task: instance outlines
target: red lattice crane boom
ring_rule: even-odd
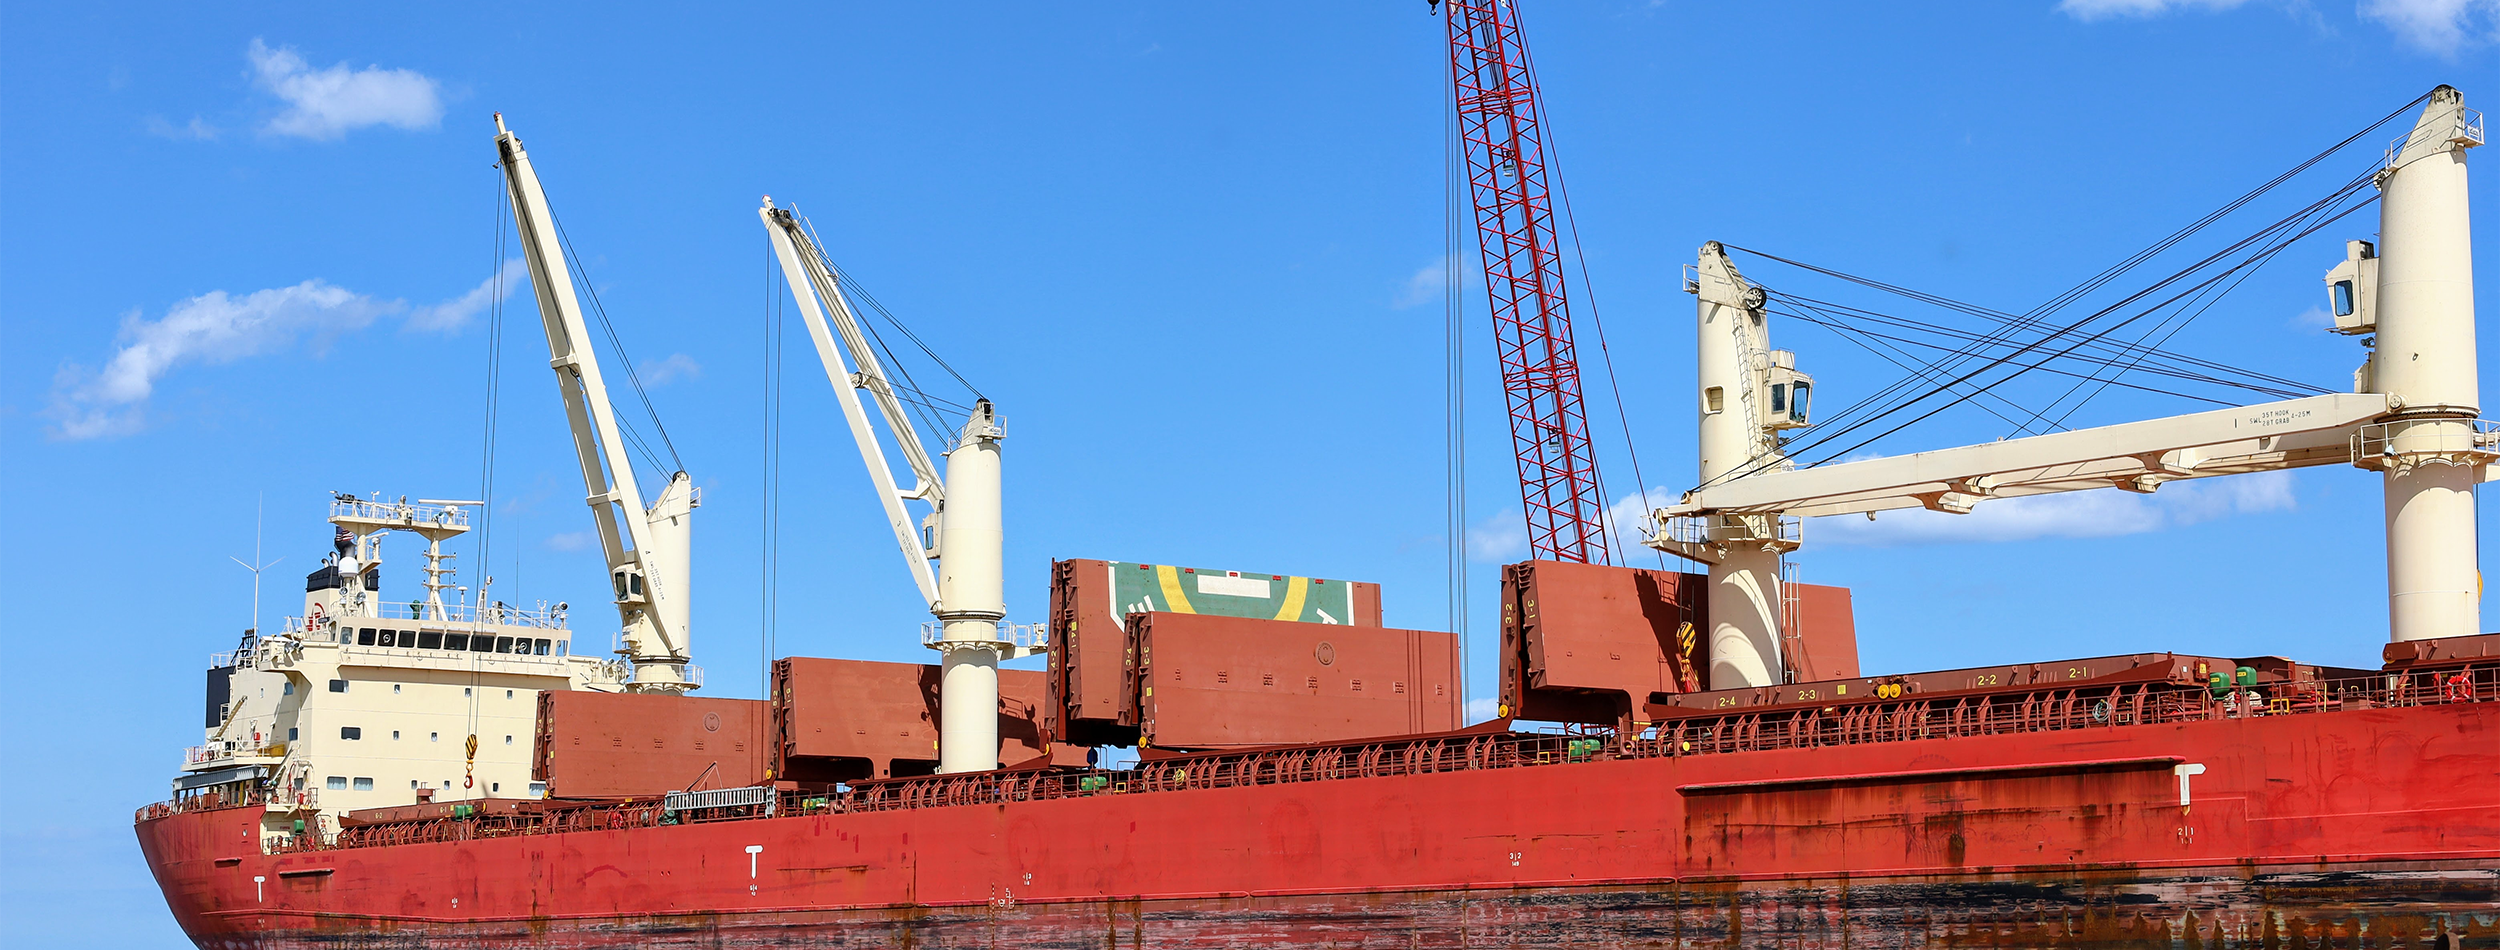
[[[1445,7],[1457,117],[1523,497],[1530,548],[1535,558],[1588,563],[1611,563],[1602,520],[1604,508],[1582,400],[1547,168],[1536,88],[1512,0],[1447,0]]]

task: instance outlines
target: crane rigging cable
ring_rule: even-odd
[[[2260,392],[2297,391],[2305,395],[2328,391],[2308,383],[2179,353],[2121,343],[2096,343],[2091,349],[2107,353],[2114,359],[2140,354],[2173,364],[2178,368],[2151,367],[2143,371],[2177,373],[2182,378],[2246,388]],[[1881,312],[1772,289],[1768,294],[1774,300],[1802,301],[1827,310],[1841,311],[1912,328],[1934,328],[1941,332],[1949,332],[1930,323],[1903,318]],[[1889,290],[1890,286],[1852,275],[1758,251],[1748,251],[1757,256],[1861,284]],[[2022,319],[2016,315],[1955,301],[1936,305],[2000,323],[2010,323]],[[2012,340],[2000,334],[1963,334],[1973,342],[2013,346]],[[2232,381],[2229,376],[2243,377],[2246,383]],[[1904,295],[1918,292],[1904,290]]]
[[[499,165],[494,186],[495,201],[493,270],[490,279],[484,361],[484,403],[481,430],[481,466],[476,554],[481,574],[477,600],[481,606],[489,600],[492,583],[490,570],[494,526],[497,447],[499,432],[500,360],[503,328],[502,305],[505,295],[505,257],[507,250],[510,193],[505,189]],[[465,715],[468,734],[475,736],[479,728],[481,674],[477,664],[471,663]]]
[[[2241,274],[2203,294],[2203,300],[2192,300],[2144,332],[2135,342],[2153,341],[2145,348],[2145,352],[2153,352],[2180,335],[2180,330],[2188,330],[2188,325],[2216,305],[2255,275],[2289,245],[2275,245],[2272,250],[2265,250],[2247,270],[2239,270]],[[2135,369],[2146,358],[2140,355],[2126,365],[2119,365],[2106,377],[2100,377],[2100,370],[2096,370],[2087,380],[2080,380],[2059,395],[2057,400],[2050,400],[2050,411],[2079,391],[2084,397],[2079,397],[2053,420],[2048,420],[2048,426],[2063,430],[2066,421],[2082,410],[2084,405],[2102,392],[2107,392],[2120,376]],[[2153,340],[2154,332],[2160,332],[2160,340]],[[2082,391],[2089,386],[2094,388],[2089,392]]]
[[[2004,356],[2011,357],[2055,341],[2193,274],[2197,273],[2254,243],[2263,241],[2306,220],[2315,212],[2342,200],[2368,180],[2364,175],[2327,197],[2264,227],[2257,232],[2115,303],[2016,348]],[[1943,388],[1931,388],[1903,398],[1900,394],[1907,391],[1907,381],[1898,382],[1837,414],[1814,428],[1825,433],[1798,450],[1802,451],[1836,438],[1865,424],[1944,392]],[[1983,341],[1936,361],[1936,365],[1965,365],[1991,347],[2010,344],[2016,324],[1990,334]],[[2179,301],[2181,297],[2173,297],[2122,321],[2118,326],[2124,326]],[[1765,253],[1747,249],[1749,253],[1819,271],[1827,270]],[[2271,251],[2240,260],[2234,270],[2271,256]],[[2000,357],[1989,362],[1971,375],[1992,369],[2006,360]],[[2034,365],[1988,384],[1997,385],[2022,374]],[[1850,423],[1835,432],[1828,428],[1843,421]],[[2097,342],[2110,331],[2091,336],[2090,342]],[[2340,213],[2345,214],[2367,205],[2366,201]],[[2200,291],[2214,282],[2208,281],[2195,287]],[[1964,304],[1952,309],[1965,309],[1971,306]],[[2059,356],[2073,352],[2071,347]]]
[[[916,382],[906,361],[899,359],[895,348],[888,344],[872,320],[859,321],[884,367],[895,376],[886,383],[900,401],[912,407],[919,424],[927,428],[932,441],[951,445],[960,426],[948,417],[971,417],[975,404],[986,396],[879,301],[865,286],[822,251],[825,246],[810,220],[794,204],[788,209],[819,253],[820,260],[834,276],[845,298],[865,306],[866,310],[880,318],[970,394],[971,403],[959,403],[933,395]]]
[[[2116,359],[2080,358],[2115,371],[2104,380],[2098,368],[2041,411],[2015,426],[2020,433],[2043,421],[2058,429],[2084,402],[2117,384],[2117,377],[2157,360],[2170,365],[2154,368],[2158,374],[2256,390],[2286,384],[2304,391],[2323,389],[2278,377],[2170,353],[2149,342],[2157,333],[2164,342],[2290,244],[2376,202],[2376,194],[2350,201],[2373,181],[2374,170],[2350,179],[2324,197],[2106,307],[2017,344],[2015,334],[2038,326],[2043,318],[2150,257],[2143,251],[2020,317],[1731,244],[1729,248],[1946,308],[1999,321],[2000,327],[1922,365],[1905,378],[1814,426],[1813,436],[1788,454],[1801,456],[1942,394],[1954,397],[1906,421],[1808,464],[1824,464],[1954,406],[1975,401],[1977,392],[1991,389],[2086,348],[2116,354]],[[2150,253],[2167,249],[2387,122],[2385,118],[2157,243]],[[2182,291],[2087,334],[2091,326],[2228,259],[2228,266]],[[2133,342],[2107,340],[2114,333],[2174,307]],[[1724,473],[1716,482],[1756,472],[1779,459],[1770,456]],[[2035,360],[2020,362],[2028,355],[2070,338],[2075,342]],[[1981,376],[2012,363],[2013,369],[1996,378],[1974,383]],[[2057,408],[2088,385],[2095,388],[2061,412]],[[1839,313],[1825,312],[1826,321],[1843,313],[1873,313],[1849,308]],[[1947,371],[1956,375],[1937,383],[1934,379]],[[1886,317],[1896,327],[1908,322]]]
[[[2271,191],[2403,115],[2429,97],[2426,93],[2266,182],[2135,253],[2023,315],[2014,316],[1954,300],[1799,262],[1756,250],[1729,245],[1731,248],[1943,307],[2003,322],[2003,327],[1960,352],[1940,358],[1933,365],[1957,365],[2040,324],[2044,318],[2068,306],[2117,277],[2169,249]],[[1933,388],[1906,399],[1899,398],[1911,381],[1907,378],[1830,417],[1813,428],[1822,429],[1847,421],[1849,429],[1944,392]],[[2312,214],[2322,214],[2370,182],[2375,168],[2347,182],[2342,188],[2223,252],[2227,254],[2280,228],[2296,228]],[[2160,353],[2164,360],[2226,372],[2306,390],[2325,391],[2294,381],[2173,354]],[[2086,319],[2086,323],[2124,306],[2212,263],[2222,255],[2215,255]],[[2032,422],[2047,421],[2050,429],[2062,428],[2065,420],[2085,402],[2110,387],[2102,383],[2053,420],[2035,417]],[[2162,339],[2173,337],[2184,321],[2173,324],[2166,318],[2144,334],[2146,340],[2167,325],[2172,328]],[[2068,326],[2032,342],[2033,347],[2076,329]],[[2141,351],[2136,364],[2153,357],[2155,351]],[[2088,380],[2078,383],[2067,395],[2093,383]],[[2238,284],[2237,279],[2219,290],[2222,294]],[[1823,436],[1807,447],[1826,441],[1837,436]],[[2028,431],[2031,427],[2027,424],[2017,425],[2016,432]],[[2210,299],[2194,312],[2198,314],[2211,305]],[[2355,210],[2357,206],[2336,212],[2337,217]],[[2278,246],[2262,255],[2267,258],[2282,248]],[[2052,410],[2066,398],[2062,396],[2048,407]],[[2100,345],[2103,334],[2095,334],[2093,344]],[[2020,375],[2034,365],[2012,375]],[[2177,302],[2176,297],[2162,306]],[[1871,419],[1859,418],[1870,413]]]
[[[2137,313],[2041,358],[1985,385],[1989,387],[2000,385],[2125,327],[2180,300],[2231,277],[2291,243],[2306,237],[2375,202],[2375,197],[2343,210],[2288,237],[2149,309]],[[1817,438],[1797,451],[1802,452],[1835,440],[1924,399],[2010,362],[2049,343],[2062,339],[2122,305],[2175,281],[2174,276],[2113,306],[2060,329],[2039,340],[2024,345],[1919,396],[1854,423],[1840,431]],[[1819,465],[1848,454],[1961,403],[1965,399],[1955,399],[1847,447],[1830,453],[1808,466]],[[1716,482],[1762,470],[1776,459],[1766,459],[1735,468]],[[2184,273],[2191,272],[2246,244],[2245,239]]]
[[[762,371],[764,390],[762,398],[764,436],[759,477],[762,485],[761,528],[759,535],[759,681],[770,696],[773,689],[772,669],[777,650],[779,591],[778,553],[783,496],[780,486],[785,319],[781,301],[788,299],[769,241],[764,252],[764,286]]]
[[[1865,324],[1886,326],[1968,342],[1984,341],[1985,335],[1804,296],[1773,291],[1768,299],[1818,315],[1804,319],[1823,325],[1856,327]],[[2278,399],[2327,393],[2332,390],[2294,381],[2284,381],[2281,385],[2237,380],[2168,366],[2139,364],[2136,373],[2240,389]],[[2078,354],[2065,358],[2070,361],[2102,366],[2116,365],[2127,359],[2129,350],[2116,350],[2113,355],[2101,356]],[[1961,349],[1908,340],[1915,345],[1954,352]],[[1903,337],[1886,335],[1885,340],[1908,341]],[[1795,315],[1797,311],[1777,310],[1772,312]],[[1923,363],[1919,369],[1933,370]],[[2183,362],[2193,359],[2179,356]]]
[[[2220,285],[2203,299],[2181,307],[2172,317],[2146,331],[2136,342],[2143,344],[2159,333],[2159,340],[2139,349],[2146,353],[2156,351],[2251,277],[2289,245],[2284,243],[2258,254],[2251,265],[2226,284]],[[2063,428],[2066,420],[2115,382],[2118,376],[2132,370],[2134,366],[2114,367],[2115,372],[2079,398],[2054,420],[2049,421],[2052,427]],[[2077,383],[2049,405],[2051,409],[2094,382],[2088,381]],[[2331,206],[2317,208],[2312,215],[2323,215],[2332,210]],[[2305,217],[2294,226],[2304,228],[2310,223]],[[2141,363],[2144,358],[2140,356],[2133,362]]]
[[[606,312],[587,269],[566,232],[560,217],[550,212],[550,217],[556,229],[563,252],[570,261],[579,286],[590,300],[591,309],[648,417],[668,455],[669,461],[664,466],[639,432],[621,417],[617,420],[619,428],[628,442],[640,451],[660,472],[664,483],[668,475],[684,471],[684,466],[629,355]]]
[[[1915,374],[1931,377],[1936,373],[1931,365],[1923,363],[1913,365],[1902,360],[1911,358],[1894,344],[1930,349],[1952,351],[1952,347],[1898,335],[1869,330],[1852,321],[1831,318],[1814,309],[1799,305],[1799,309],[1769,309],[1770,313],[1821,326]],[[2115,386],[2154,394],[2209,403],[2219,407],[2234,407],[2238,403],[2143,385],[2111,381]],[[1975,397],[1984,396],[2025,415],[2033,413],[1992,390],[1974,388],[1970,394]],[[2088,374],[2044,366],[2042,372],[2088,381],[2097,377]],[[2107,366],[2115,362],[2087,358],[2069,358]],[[1862,341],[1859,337],[1881,341],[1887,344],[1879,349]],[[2013,418],[1998,415],[2010,424],[2019,424]],[[1890,354],[1901,354],[1899,359]]]

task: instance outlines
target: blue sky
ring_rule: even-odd
[[[767,284],[758,195],[808,210],[836,258],[1006,414],[1010,611],[1038,620],[1051,557],[1103,557],[1382,581],[1390,624],[1446,629],[1441,364],[1445,51],[1422,2],[1271,7],[959,7],[464,7],[423,15],[311,5],[0,5],[0,471],[12,502],[0,562],[18,592],[4,620],[23,677],[8,699],[18,756],[43,778],[13,785],[0,900],[28,946],[178,946],[126,827],[195,741],[201,666],[250,623],[255,504],[264,504],[272,623],[325,547],[325,491],[473,497],[480,483],[488,279],[501,264],[491,111],[519,131],[705,502],[696,531],[695,649],[716,695],[757,695]],[[2024,310],[2446,81],[2477,106],[2500,101],[2492,0],[2074,1],[1931,5],[1534,3],[1529,24],[1590,278],[1576,301],[1603,317],[1614,373],[1587,366],[1603,467],[1616,497],[1691,484],[1691,307],[1676,270],[1711,238],[2008,310]],[[2386,622],[2376,476],[2326,469],[2006,508],[1959,522],[1810,527],[1804,579],[1854,587],[1866,666],[1891,671],[2168,649],[2373,665]],[[795,335],[782,400],[781,651],[918,661],[916,605],[826,387]],[[507,309],[493,565],[514,598],[596,602],[601,576],[527,292]],[[2367,211],[2292,248],[2168,344],[2174,350],[2341,388],[2360,351],[2319,329],[2320,275],[2375,224]],[[1479,293],[1467,300],[1474,690],[1488,691],[1497,565],[1516,556],[1517,500]],[[1899,374],[1819,328],[1774,327],[1837,408]],[[1749,276],[1782,290],[1915,315],[1869,292],[1740,256]],[[1950,413],[1867,450],[1891,453],[2000,437],[2002,423]],[[2092,402],[2070,424],[2115,422],[2196,408],[2173,399],[2114,397]],[[2321,167],[2365,169],[2392,128]],[[416,579],[412,541],[385,570],[400,593]],[[2271,197],[2277,215],[2325,190],[2304,180]]]

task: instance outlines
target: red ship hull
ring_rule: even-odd
[[[2469,702],[1702,755],[1659,755],[1391,776],[812,815],[262,854],[257,807],[183,811],[140,821],[137,835],[181,926],[202,947],[1509,946],[2303,946],[2500,947],[2500,703]],[[2188,778],[2186,806],[2175,764],[2206,767]]]

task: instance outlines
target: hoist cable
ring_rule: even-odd
[[[578,275],[577,283],[591,301],[592,309],[610,345],[667,452],[671,462],[671,466],[659,466],[655,454],[652,459],[655,466],[663,469],[661,474],[665,476],[684,470],[684,466],[666,430],[630,357],[604,308],[586,268],[565,231],[560,218],[550,210],[550,217],[556,228],[564,255],[571,260],[574,274]]]
[[[1844,456],[1875,441],[1932,416],[1961,401],[1957,400],[1928,411],[1917,417],[1832,454],[1825,459]],[[2332,217],[2328,218],[2290,238],[2285,240],[2286,244],[2307,236],[2374,202],[2362,203]],[[2041,361],[2025,366],[2004,378],[1988,384],[1992,386],[2000,384],[2038,367],[2049,359],[2055,358],[2084,344],[2079,342],[2070,346],[2064,351],[2044,357]],[[2022,351],[1989,361],[1989,364],[1959,378],[1956,383],[2013,360]],[[2113,332],[2140,319],[2152,311],[2147,311],[2122,321],[2105,330],[2101,331],[2086,339],[2095,339]],[[2196,286],[2200,288],[2208,284],[2218,282],[2248,265],[2243,263],[2221,273]],[[2173,300],[2186,296],[2184,292]],[[1819,466],[1821,462],[1811,463]],[[2033,348],[2027,346],[2025,350]]]

